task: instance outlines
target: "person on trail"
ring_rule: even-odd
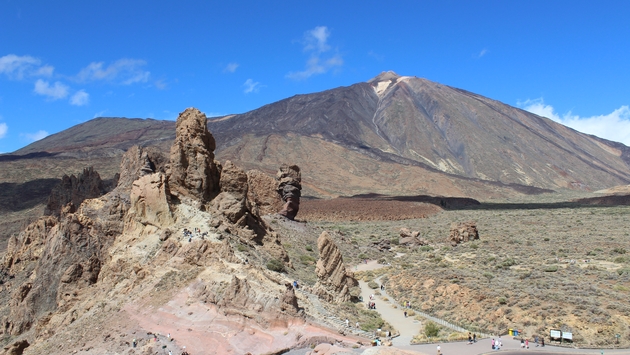
[[[439,344],[437,346],[437,355],[441,355],[441,348]]]
[[[541,339],[541,347],[544,347],[545,345],[545,341],[543,336]]]
[[[524,345],[524,340],[525,339],[521,338],[520,345],[521,348],[524,348],[525,344]]]
[[[407,311],[404,311],[404,317],[407,318],[407,313],[408,315]]]
[[[476,343],[476,333],[474,333],[473,336],[473,342]]]
[[[491,342],[492,350],[496,349],[495,348],[495,339],[493,338]]]
[[[528,339],[525,339],[525,345],[526,349],[529,349],[529,343]]]
[[[349,327],[349,321],[346,317],[345,324],[346,322],[346,327]]]
[[[472,344],[472,338],[469,332],[468,337],[468,343],[469,345]]]
[[[501,336],[499,336],[497,341],[497,345],[496,343],[498,349],[500,349],[502,346],[502,341]]]

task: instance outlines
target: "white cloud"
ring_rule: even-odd
[[[83,90],[80,90],[74,94],[70,99],[70,104],[78,106],[82,106],[88,104],[89,102],[89,94]]]
[[[325,54],[331,49],[328,40],[331,34],[329,30],[326,26],[318,26],[311,30],[307,31],[304,35],[304,46],[303,51],[311,54],[306,63],[306,67],[304,71],[290,72],[285,77],[296,80],[303,80],[312,76],[325,73],[334,68],[342,66],[344,62],[340,54],[336,53],[326,58]]]
[[[305,33],[305,44],[304,51],[313,51],[321,53],[328,51],[330,47],[327,42],[330,32],[326,26],[318,26],[313,29]]]
[[[25,138],[30,142],[34,142],[42,139],[48,136],[50,134],[44,130],[40,130],[34,133],[24,133],[20,135]]]
[[[225,67],[223,71],[225,72],[234,73],[239,66],[239,64],[237,63],[231,62],[233,63],[230,63]]]
[[[482,57],[489,52],[488,51],[486,48],[482,49],[476,56],[477,58],[481,58]]]
[[[550,119],[584,133],[593,135],[613,141],[620,142],[630,147],[630,107],[625,105],[608,114],[589,117],[581,117],[570,112],[562,115],[557,114],[552,106],[545,104],[542,98],[532,100],[517,103],[525,110]]]
[[[38,79],[35,84],[34,92],[41,95],[46,96],[51,100],[56,100],[64,98],[68,95],[68,91],[69,87],[59,82],[55,82],[52,86],[46,80]]]
[[[6,134],[8,130],[8,127],[6,123],[0,123],[0,139],[2,139]]]
[[[29,56],[18,56],[14,54],[11,54],[0,57],[0,74],[5,74],[11,79],[21,80],[26,76],[34,76],[51,77],[55,68],[49,65],[42,65],[40,59]]]
[[[143,82],[147,82],[151,73],[142,69],[146,64],[145,60],[129,59],[121,59],[105,67],[103,62],[93,62],[79,72],[76,78],[79,82],[97,81],[100,80],[121,83],[119,84],[128,85]]]
[[[243,85],[245,87],[244,92],[246,94],[254,92],[254,93],[258,92],[261,86],[259,82],[256,82],[251,79],[247,79]]]
[[[168,86],[166,82],[162,79],[159,79],[154,82],[155,87],[160,90],[165,90]]]

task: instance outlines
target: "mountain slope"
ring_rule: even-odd
[[[385,72],[369,81],[316,93],[294,96],[246,113],[208,119],[208,127],[217,142],[216,158],[223,161],[229,159],[240,166],[274,172],[281,163],[299,164],[302,168],[306,195],[318,197],[372,193],[400,195],[435,195],[469,197],[481,200],[500,199],[552,190],[595,191],[630,183],[630,148],[622,144],[580,133],[550,120],[472,93],[419,78]],[[19,198],[28,209],[23,218],[32,219],[41,213],[53,179],[59,179],[65,174],[77,174],[90,165],[105,179],[110,179],[117,171],[122,154],[133,145],[155,145],[167,152],[174,138],[174,122],[123,118],[97,118],[45,138],[11,154],[0,155],[0,182],[8,199]],[[0,248],[7,235],[17,231],[22,222],[17,217],[21,210],[0,209]],[[25,188],[42,194],[19,195]]]
[[[323,139],[363,153],[376,159],[418,166],[463,177],[555,189],[563,188],[591,190],[628,183],[630,179],[630,168],[627,157],[627,147],[578,132],[547,119],[468,92],[414,77],[402,77],[390,72],[382,74],[368,82],[307,95],[298,95],[247,113],[210,121],[209,128],[217,133],[220,150],[241,145],[241,137],[248,134],[264,139],[273,133],[280,135],[290,132],[303,136]],[[233,159],[241,160],[245,163],[256,163],[248,158],[232,155]]]

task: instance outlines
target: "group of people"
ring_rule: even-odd
[[[496,341],[493,337],[491,344],[492,344],[492,349],[495,350],[500,350],[503,345],[502,342],[500,335]]]
[[[370,300],[367,304],[368,309],[376,309],[375,302],[372,301],[375,299],[375,295],[373,294],[372,293],[369,297]]]
[[[476,341],[476,333],[471,335],[470,331],[468,334],[468,344],[471,344],[476,343],[477,339]]]
[[[208,235],[207,231],[202,233],[200,229],[195,227],[194,232],[189,230],[185,228],[184,227],[183,234],[184,239],[188,238],[188,242],[192,242],[192,238],[196,236],[198,236],[203,240]]]

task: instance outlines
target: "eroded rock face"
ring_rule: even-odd
[[[170,155],[170,161],[169,182],[171,186],[171,190],[174,194],[193,197],[204,202],[210,201],[219,192],[220,169],[214,161],[215,140],[207,128],[207,117],[196,108],[188,108],[179,115],[176,124],[176,138],[171,148]]]
[[[225,162],[222,168],[219,186],[221,191],[213,200],[211,205],[223,214],[233,223],[238,222],[245,214],[248,210],[247,205],[248,180],[247,175],[243,170],[237,167],[229,160]]]
[[[104,194],[113,188],[105,184],[101,179],[100,175],[91,167],[82,170],[84,171],[77,176],[73,175],[64,175],[59,185],[51,191],[44,214],[59,216],[63,207],[70,202],[75,206],[78,206],[86,199],[98,197]]]
[[[9,355],[22,355],[25,349],[30,346],[29,342],[25,339],[21,340],[19,340],[8,346],[3,349],[6,351],[2,354]]]
[[[299,308],[296,295],[295,296],[295,291],[291,283],[285,283],[286,290],[282,297],[280,301],[280,308],[281,310],[291,314],[296,314],[299,312]]]
[[[276,191],[278,183],[273,177],[257,170],[251,170],[247,172],[247,182],[248,186],[247,197],[249,204],[250,211],[252,215],[258,218],[264,215],[276,213],[282,209],[283,202],[280,196]]]
[[[475,222],[469,221],[470,222],[459,223],[461,224],[453,223],[451,225],[451,230],[449,240],[452,246],[455,246],[460,243],[467,242],[473,240],[479,239],[478,231]]]
[[[133,182],[130,197],[131,206],[127,215],[129,221],[134,220],[144,225],[149,224],[163,228],[173,224],[173,218],[169,203],[170,193],[165,175],[161,173],[153,173],[155,174],[146,175]]]
[[[299,167],[295,165],[282,165],[277,174],[278,186],[277,190],[284,203],[282,210],[278,213],[292,220],[294,220],[299,210],[299,206],[301,194],[301,175]]]
[[[121,160],[120,172],[117,187],[120,190],[130,190],[134,181],[146,175],[152,174],[156,172],[160,172],[165,173],[168,160],[156,147],[145,147],[133,146],[124,154]]]
[[[331,302],[345,302],[351,300],[351,289],[358,286],[358,282],[354,277],[353,273],[347,271],[340,251],[328,233],[324,231],[318,239],[319,260],[317,260],[316,271],[319,280],[313,288],[314,292],[321,298]]]

